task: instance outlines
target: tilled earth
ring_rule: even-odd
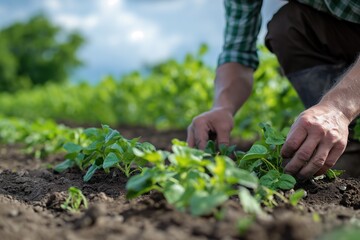
[[[300,186],[307,191],[307,197],[303,199],[297,208],[283,205],[268,210],[269,215],[257,219],[247,231],[241,235],[237,226],[238,220],[246,216],[236,199],[229,200],[225,205],[223,217],[219,220],[213,216],[199,217],[193,217],[186,213],[178,212],[168,205],[159,193],[154,192],[130,201],[125,198],[125,189],[126,179],[119,171],[106,174],[99,171],[88,183],[82,181],[83,173],[75,169],[59,174],[54,172],[50,167],[63,160],[62,155],[53,156],[40,161],[22,153],[18,146],[0,146],[0,239],[27,239],[31,240],[46,239],[312,239],[320,237],[329,232],[344,225],[357,224],[360,217],[360,183],[359,179],[350,178],[344,179],[339,178],[333,181],[325,180],[308,181]],[[69,186],[75,186],[81,189],[89,201],[89,209],[76,213],[70,213],[63,210],[60,205],[66,198]],[[152,142],[156,142],[155,136],[151,134]],[[170,140],[158,140],[164,143]]]

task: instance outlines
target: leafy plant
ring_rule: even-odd
[[[211,213],[219,206],[231,196],[236,195],[238,191],[235,186],[242,186],[253,189],[256,189],[258,185],[258,179],[247,171],[237,168],[233,160],[225,156],[218,155],[214,157],[203,151],[187,147],[185,143],[174,139],[172,149],[173,153],[161,151],[152,152],[135,149],[134,151],[136,155],[155,165],[151,168],[144,168],[141,174],[131,177],[126,185],[127,191],[127,197],[131,199],[152,190],[156,190],[162,193],[168,202],[181,211],[187,210],[194,215],[203,215]],[[165,164],[167,159],[170,164]]]
[[[130,140],[125,139],[117,130],[112,129],[106,125],[102,125],[102,128],[89,128],[83,131],[84,133],[91,143],[85,147],[71,142],[64,145],[65,150],[69,153],[65,156],[65,161],[55,166],[54,171],[61,172],[71,167],[76,166],[82,170],[87,169],[87,173],[83,176],[84,181],[89,181],[94,174],[99,169],[104,169],[104,171],[108,173],[112,167],[120,170],[128,177],[133,173],[140,170],[145,165],[145,161],[138,157],[133,152],[133,148],[137,148],[143,150],[148,150],[151,152],[155,150],[154,146],[149,143],[140,143],[138,138]]]
[[[255,143],[248,152],[235,152],[237,159],[237,164],[223,153],[227,155],[234,153],[235,147],[221,147],[217,150],[214,141],[209,141],[204,151],[187,147],[186,143],[174,139],[172,153],[161,151],[150,151],[134,149],[135,154],[152,164],[152,168],[144,168],[141,173],[130,178],[126,186],[128,198],[133,198],[153,190],[161,192],[169,203],[173,205],[178,209],[183,211],[187,210],[194,215],[202,215],[211,213],[231,196],[238,196],[246,212],[255,215],[262,214],[260,203],[270,206],[277,205],[277,199],[295,206],[302,196],[299,191],[289,200],[276,190],[288,190],[293,188],[296,182],[295,178],[283,172],[282,163],[283,159],[280,154],[280,149],[285,140],[285,136],[277,132],[267,124],[260,124],[264,133],[264,140]],[[168,160],[169,164],[165,164]],[[251,193],[248,189],[252,189]]]
[[[65,142],[73,142],[82,145],[86,144],[86,140],[81,128],[73,129],[60,124],[60,125],[51,120],[39,119],[35,121],[28,121],[17,118],[8,118],[0,117],[0,143],[7,144],[20,144],[23,146],[25,154],[32,154],[37,158],[42,158],[47,156],[49,154],[63,151],[62,147]]]
[[[288,190],[293,188],[296,182],[295,178],[290,175],[284,173],[282,165],[283,160],[280,153],[281,147],[285,141],[285,136],[281,133],[274,130],[270,125],[265,123],[261,123],[260,126],[262,128],[264,135],[264,139],[256,143],[251,147],[249,151],[245,153],[241,152],[237,152],[237,158],[238,166],[241,168],[252,172],[258,176],[260,180],[260,185],[264,186],[270,189],[277,190],[277,189]]]
[[[229,146],[228,146],[224,144],[220,144],[218,148],[217,148],[216,144],[213,140],[209,140],[204,150],[205,152],[210,154],[214,156],[218,155],[229,156],[235,152],[236,146],[235,145]]]
[[[67,210],[72,212],[76,212],[79,211],[81,206],[83,206],[86,210],[88,207],[88,202],[86,198],[83,194],[81,190],[75,187],[70,187],[68,190],[68,196],[66,200],[61,206],[62,209]]]

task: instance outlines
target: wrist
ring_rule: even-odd
[[[354,118],[348,111],[348,110],[343,107],[342,104],[339,104],[338,101],[331,99],[324,98],[316,105],[326,108],[328,112],[333,112],[337,114],[337,119],[344,121],[349,125],[350,123]]]
[[[323,97],[319,104],[324,105],[325,105],[342,113],[349,121],[350,122],[354,120],[360,113],[360,96],[358,96],[358,93],[353,92],[353,89],[349,89],[345,87],[341,86],[337,86],[333,89]]]
[[[225,106],[217,105],[215,104],[211,109],[211,111],[221,111],[229,114],[233,116],[235,115],[236,111],[234,107],[229,106]]]
[[[218,67],[216,75],[215,84],[215,99],[214,104],[212,109],[224,110],[230,112],[233,116],[237,111],[247,99],[250,95],[252,89],[253,81],[253,70],[238,63],[227,63]]]
[[[352,121],[360,114],[359,109],[359,105],[357,104],[358,100],[357,101],[356,97],[351,96],[351,93],[347,91],[340,88],[337,88],[325,95],[319,103],[321,105],[327,106],[329,108],[339,112],[340,113],[349,121],[349,123]]]
[[[336,85],[335,87],[331,89],[328,93],[326,93],[320,102],[320,104],[324,104],[336,109],[342,113],[350,122],[354,120],[360,113],[360,62],[358,59],[354,64],[344,76]]]

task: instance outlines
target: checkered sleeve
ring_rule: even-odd
[[[256,46],[257,38],[261,24],[261,15],[260,13],[262,4],[262,0],[225,0],[224,3],[226,15],[226,25],[224,35],[224,41],[223,48],[218,60],[218,66],[228,62],[236,62],[252,68],[256,69],[259,63]]]

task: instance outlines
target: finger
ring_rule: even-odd
[[[217,140],[216,138],[218,146],[223,145],[229,146],[230,142],[230,134],[231,130],[216,130]]]
[[[192,125],[190,125],[187,130],[187,139],[186,141],[189,147],[195,147],[195,141],[193,132],[193,128]]]
[[[315,175],[318,176],[326,173],[326,171],[334,166],[343,153],[345,149],[345,147],[341,145],[335,145],[331,150],[324,165]]]
[[[318,144],[319,140],[319,139],[312,137],[309,136],[304,142],[301,146],[296,152],[294,156],[291,160],[286,166],[284,171],[292,175],[296,175],[301,169],[311,158]]]
[[[328,169],[325,165],[324,165],[319,171],[314,174],[314,176],[319,176],[325,174]]]
[[[285,158],[292,158],[297,151],[303,143],[307,137],[307,132],[305,128],[295,126],[289,133],[285,142],[281,150],[281,155]]]
[[[202,150],[205,149],[206,146],[209,139],[209,134],[210,128],[206,125],[200,125],[196,128],[194,128],[194,133],[195,143],[198,148]]]
[[[311,177],[321,169],[324,165],[328,157],[329,153],[333,146],[331,144],[327,144],[321,143],[323,144],[319,144],[319,145],[315,152],[307,164],[301,169],[297,175],[298,180],[299,179],[307,179]]]

